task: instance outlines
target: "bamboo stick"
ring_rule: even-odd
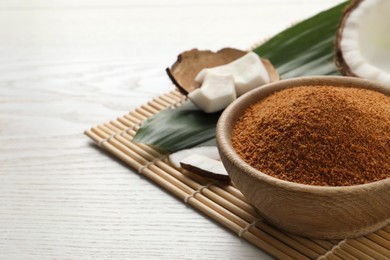
[[[148,118],[154,114],[148,111],[144,108],[143,107],[139,107],[139,108],[135,110],[136,112],[140,114],[146,118]]]
[[[162,99],[160,95],[159,97],[155,98],[154,101],[155,102],[161,105],[166,108],[172,105],[172,103],[170,103]]]
[[[244,201],[229,193],[224,189],[216,185],[217,186],[211,186],[210,189],[214,192],[225,198],[232,203],[239,206],[241,208],[247,212],[252,215],[257,215],[257,214],[253,207]],[[225,187],[227,186],[226,184]]]
[[[388,233],[389,235],[390,233],[390,224],[386,226],[382,229],[383,231]]]
[[[359,260],[359,259],[343,250],[340,248],[338,247],[333,250],[332,249],[332,254],[334,254],[338,256],[339,258],[344,259],[355,260]]]
[[[143,105],[140,107],[146,110],[152,114],[153,114],[153,115],[158,113],[160,110],[156,109],[149,105]]]
[[[375,256],[374,254],[373,257],[381,257],[381,256],[385,258],[390,259],[390,247],[387,248],[387,249],[383,247],[379,244],[374,242],[366,237],[360,237],[355,239],[363,245],[364,245],[368,247],[375,252],[376,252],[380,255]]]
[[[331,260],[340,259],[338,256],[332,253],[330,254],[325,255],[327,256],[322,256],[316,259],[321,260],[325,260],[323,259]]]
[[[120,118],[119,118],[116,120],[120,122],[125,125],[127,126],[125,127],[130,127],[136,125],[133,123],[128,123],[128,121],[124,119],[124,117]]]
[[[384,229],[380,230],[379,230],[374,233],[380,236],[385,239],[385,240],[390,241],[390,234],[384,231]]]
[[[360,242],[360,240],[358,239],[350,239],[346,240],[346,243],[354,247],[360,251],[363,252],[368,255],[374,259],[389,259],[383,255],[379,252],[378,252],[374,249],[364,243]]]
[[[132,123],[134,124],[135,123],[139,124],[143,122],[146,118],[143,118],[138,116],[136,117],[132,114],[127,114],[123,116],[123,119],[127,119],[128,120]]]
[[[245,198],[239,190],[232,186],[228,186],[227,188],[226,186],[226,191],[230,193],[239,199],[243,200],[247,200]]]
[[[390,251],[390,241],[382,237],[377,234],[378,230],[377,232],[370,234],[366,235],[365,237],[366,237],[375,243],[381,245],[381,246],[389,251]]]
[[[333,243],[328,240],[318,239],[311,239],[311,241],[320,246],[324,248],[326,248],[331,249],[334,245],[338,243],[340,241],[333,242]]]
[[[166,108],[166,107],[153,100],[152,100],[148,102],[147,105],[152,107],[157,110],[160,111]]]
[[[181,97],[174,94],[174,92],[168,92],[166,96],[172,99],[173,101],[174,99],[174,103],[178,103],[185,99],[182,95]]]
[[[161,109],[157,109],[152,106],[148,104],[147,105],[143,105],[140,107],[148,111],[153,115],[156,114],[161,111]]]
[[[136,118],[140,121],[145,121],[148,117],[136,112],[137,111],[132,111],[127,115],[125,116],[129,117],[133,117]]]
[[[327,259],[332,260],[340,259],[338,256],[334,254],[330,254],[327,258]]]
[[[325,253],[331,249],[334,245],[330,246],[323,246],[319,245],[311,240],[310,239],[295,235],[288,233],[286,233],[286,235],[297,241],[297,242],[310,248],[317,253],[321,255],[325,254]]]
[[[174,89],[176,90],[172,91],[172,94],[184,99],[187,97],[181,93],[178,89]]]
[[[359,259],[363,259],[372,260],[375,258],[373,258],[360,250],[361,249],[356,248],[353,246],[345,242],[345,240],[339,244],[340,249],[341,249]]]
[[[177,103],[175,100],[167,95],[161,95],[160,98],[161,99],[167,102],[168,103],[173,105]]]

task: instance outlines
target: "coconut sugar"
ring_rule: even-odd
[[[246,162],[255,168],[271,176],[284,180],[305,184],[327,186],[345,186],[361,184],[377,181],[390,177],[390,97],[375,91],[355,88],[327,86],[302,86],[279,91],[252,105],[245,111],[234,127],[232,134],[232,143],[239,156]]]

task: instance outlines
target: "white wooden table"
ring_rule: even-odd
[[[85,129],[124,114],[152,98],[173,88],[163,70],[175,60],[177,53],[196,47],[216,50],[227,46],[246,49],[258,41],[274,34],[295,22],[336,4],[339,0],[304,1],[300,0],[200,0],[196,1],[162,0],[147,1],[135,0],[52,0],[1,0],[0,5],[0,259],[244,259],[265,259],[269,256],[196,211],[130,169],[119,161],[98,149],[83,133]]]

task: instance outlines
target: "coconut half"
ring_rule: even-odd
[[[378,81],[386,84],[390,84],[390,0],[357,0],[352,3],[344,12],[338,31],[336,48],[337,64],[341,71],[344,75],[353,76]]]

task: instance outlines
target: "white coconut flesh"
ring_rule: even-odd
[[[204,69],[200,71],[198,75],[196,76],[195,81],[202,83],[204,80],[207,74],[228,75],[232,75],[234,79],[234,83],[236,91],[237,97],[255,88],[270,82],[270,78],[268,73],[261,59],[258,55],[253,52],[250,52],[245,55],[229,63],[224,65],[211,68]]]
[[[236,99],[236,94],[234,82],[232,75],[220,75],[208,72],[206,72],[205,77],[202,84],[200,88],[194,90],[188,94],[188,98],[197,106],[205,112],[208,113],[213,113],[224,109],[225,108]]]
[[[359,77],[378,81],[384,83],[390,84],[390,0],[364,0],[357,7],[353,9],[345,20],[339,47],[345,62],[352,73]]]
[[[177,168],[181,167],[180,162],[187,157],[188,157],[194,154],[202,155],[211,159],[220,161],[220,156],[218,150],[216,146],[203,146],[199,147],[196,147],[188,149],[184,149],[174,153],[170,154],[169,157],[170,162]]]

